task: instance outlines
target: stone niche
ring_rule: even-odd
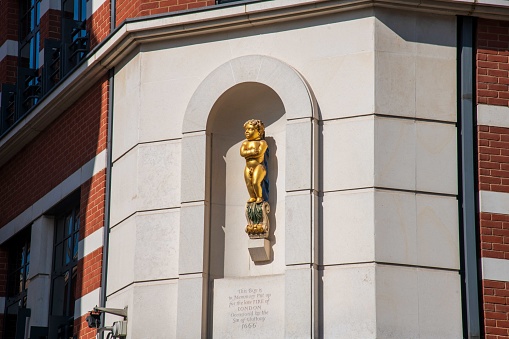
[[[279,96],[269,87],[263,84],[254,82],[246,82],[235,85],[223,93],[212,107],[207,124],[207,131],[210,136],[210,255],[210,266],[209,270],[213,288],[211,295],[213,318],[213,333],[221,337],[227,332],[233,337],[247,337],[256,336],[265,331],[283,330],[284,312],[285,230],[285,175],[286,119],[285,108]],[[253,262],[248,250],[249,236],[245,233],[246,221],[244,212],[246,202],[249,197],[244,181],[243,173],[246,161],[240,155],[240,146],[245,138],[243,124],[252,118],[264,121],[266,138],[269,148],[268,171],[270,186],[269,196],[270,210],[270,229],[271,259],[263,262]]]

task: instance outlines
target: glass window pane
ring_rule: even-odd
[[[33,31],[35,27],[35,22],[36,18],[34,8],[32,8],[31,7],[29,16],[30,18],[30,27],[29,25],[30,31]]]
[[[65,260],[64,265],[66,265],[70,263],[72,259],[73,248],[72,241],[72,237],[70,237],[66,240],[65,245],[65,256],[64,254]]]
[[[18,282],[19,272],[17,269],[9,274],[8,281],[8,295],[10,296],[14,296],[18,294],[18,286],[19,280]]]
[[[22,247],[21,250],[21,265],[19,266],[23,266],[27,263],[26,260],[26,252],[24,247]]]
[[[11,253],[12,256],[10,264],[10,270],[12,271],[17,269],[21,267],[22,266],[23,258],[23,252],[22,248],[20,248],[18,244],[15,244],[15,248],[13,248]]]
[[[81,9],[79,21],[84,21],[86,18],[86,10],[87,6],[86,5],[86,1],[84,0],[79,0],[81,4]]]
[[[68,236],[72,234],[73,230],[73,225],[72,214],[70,214],[66,216],[66,223],[65,221],[66,226],[66,230],[65,235]]]
[[[24,289],[27,289],[30,283],[30,282],[31,281],[27,280],[29,276],[29,265],[27,265],[25,269],[24,275],[24,279],[25,283]]]
[[[24,290],[24,271],[25,270],[21,269],[16,272],[16,276],[17,280],[15,288],[15,293],[18,294]]]
[[[76,211],[74,227],[74,231],[75,231],[79,230],[80,224],[80,220],[79,209],[76,210]]]
[[[70,295],[71,291],[70,290],[71,278],[70,271],[66,271],[64,275],[64,286],[63,307],[63,315],[69,315],[69,304],[71,300]],[[74,303],[74,300],[72,300],[72,303]]]
[[[32,69],[34,69],[35,63],[34,57],[36,48],[36,39],[32,38],[30,41],[29,46],[30,44],[29,61],[29,67]]]
[[[59,271],[62,266],[63,260],[63,244],[61,243],[55,247],[54,262],[54,269],[57,271]]]
[[[40,24],[40,1],[36,1],[35,9],[36,13],[36,25],[39,26]]]
[[[59,243],[63,241],[64,233],[64,218],[60,218],[57,220],[56,233],[56,243]]]
[[[39,60],[40,42],[40,34],[38,31],[35,36],[34,43],[34,47],[33,62],[32,69],[38,69],[39,67]],[[37,83],[39,82],[37,78]]]
[[[73,248],[73,261],[77,262],[78,261],[78,257],[79,239],[79,233],[75,233],[74,235]]]
[[[78,250],[80,221],[79,214],[79,205],[57,220],[62,225],[63,233],[63,238],[61,243],[55,245],[55,257],[59,256],[61,257],[54,259],[59,261],[60,267],[55,266],[53,275],[60,275],[53,282],[52,286],[53,296],[51,310],[51,315],[70,317],[69,323],[62,327],[62,335],[67,333],[65,338],[72,337],[72,331],[74,308],[76,293]],[[61,271],[65,268],[65,272]]]
[[[21,48],[19,58],[19,63],[21,67],[28,68],[30,67],[30,58],[32,46],[32,40],[30,40]]]
[[[73,13],[74,13],[73,18],[75,20],[79,20],[79,0],[74,0],[73,3],[74,1],[73,6],[74,4]]]
[[[29,241],[26,245],[26,263],[29,264],[30,262],[30,243]]]
[[[72,267],[72,275],[70,283],[71,284],[70,293],[69,299],[70,299],[68,314],[69,315],[73,315],[74,313],[74,307],[77,293],[76,288],[77,290],[77,266]]]
[[[65,286],[65,282],[64,275],[61,275],[53,280],[52,293],[52,315],[59,316],[64,315],[63,310],[64,312],[64,304]]]

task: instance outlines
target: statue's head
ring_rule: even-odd
[[[262,121],[260,120],[254,119],[250,119],[244,124],[244,128],[246,131],[245,135],[248,140],[253,140],[257,139],[256,136],[252,136],[251,131],[251,129],[255,130],[259,136],[260,140],[263,140],[265,137],[264,125]]]

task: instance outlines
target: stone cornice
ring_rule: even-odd
[[[275,1],[232,3],[228,5],[213,6],[195,10],[127,20],[89,54],[85,62],[69,75],[52,91],[44,97],[38,105],[19,123],[0,140],[0,167],[32,140],[99,79],[142,43],[181,38],[194,35],[208,34],[216,32],[300,19],[356,9],[381,7],[423,11],[453,15],[469,15],[488,18],[509,20],[509,1],[503,0],[317,0],[275,0]]]

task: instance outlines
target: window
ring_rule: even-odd
[[[67,56],[65,68],[68,71],[76,66],[85,56],[88,50],[88,35],[86,29],[86,0],[64,0],[62,10],[63,36],[63,40],[65,47],[65,51]]]
[[[40,32],[39,33],[40,17],[40,0],[22,0],[20,3],[20,43],[18,65],[18,83],[20,98],[21,98],[19,115],[21,116],[37,103],[42,93],[41,82],[41,78],[39,72],[39,66]]]
[[[62,78],[79,64],[84,58],[88,52],[89,46],[89,36],[86,30],[86,0],[63,0],[62,5],[61,17],[62,27],[62,41],[56,40],[46,39],[44,43],[44,67],[43,74],[44,90],[48,91],[56,85]]]
[[[52,282],[50,320],[50,329],[49,338],[64,339],[73,338],[74,322],[74,307],[76,298],[77,280],[78,247],[80,223],[79,208],[79,203],[56,218],[55,231]]]
[[[26,230],[17,235],[11,240],[9,240],[6,246],[7,252],[7,295],[5,308],[4,329],[4,339],[14,339],[24,334],[25,319],[29,314],[30,311],[27,308],[27,290],[29,282],[27,279],[28,278],[30,263],[30,235],[31,237],[30,226]]]
[[[41,43],[40,26],[41,12],[40,14],[41,0],[20,0],[19,15],[19,28],[18,75],[16,85],[2,84],[1,88],[0,119],[0,137],[8,131],[34,107],[39,102],[43,95],[47,93],[57,84],[83,60],[89,51],[89,35],[86,29],[86,16],[87,0],[63,0],[61,14],[61,39],[44,39],[44,64],[41,65],[39,56]]]

